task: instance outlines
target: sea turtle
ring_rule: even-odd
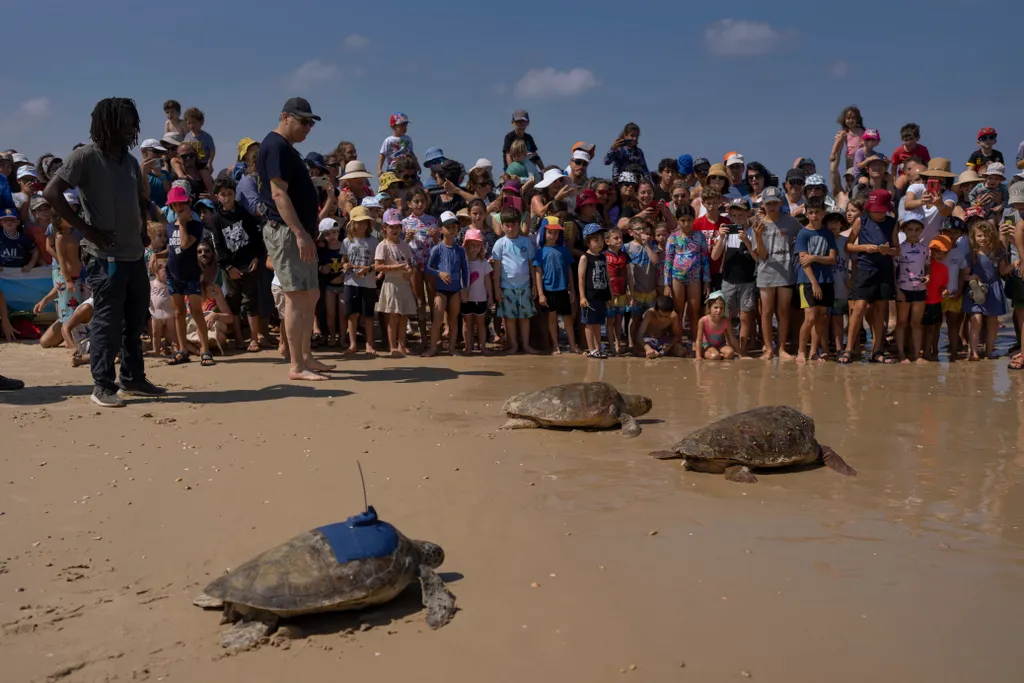
[[[379,520],[373,506],[368,506],[365,512],[341,522],[314,529],[270,549],[211,582],[193,602],[197,607],[225,609],[222,623],[234,623],[221,636],[221,645],[231,650],[244,650],[258,644],[276,628],[278,619],[315,613],[358,609],[387,602],[398,596],[416,577],[420,581],[428,626],[435,629],[449,622],[455,611],[455,598],[433,570],[444,562],[444,550],[434,543],[410,540],[386,522]]]
[[[621,394],[611,385],[603,382],[588,382],[563,384],[534,391],[520,393],[508,399],[502,408],[510,418],[500,429],[519,429],[549,427],[610,427],[621,423],[624,437],[635,437],[641,433],[641,428],[634,418],[648,413],[652,405],[651,399],[643,395]]]
[[[683,458],[685,469],[718,474],[723,473],[729,481],[754,484],[757,480],[751,470],[775,468],[805,464],[820,463],[845,476],[856,476],[856,471],[829,447],[820,445],[815,438],[815,426],[811,418],[788,406],[764,406],[726,417],[693,432],[673,445],[671,450],[651,452],[652,456],[659,459]]]

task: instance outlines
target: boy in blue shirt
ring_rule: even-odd
[[[811,356],[825,361],[828,345],[829,310],[834,304],[833,272],[838,250],[834,234],[822,224],[826,214],[824,200],[820,197],[810,197],[805,201],[804,210],[809,224],[797,234],[794,250],[799,259],[800,267],[797,277],[801,307],[804,312],[804,320],[800,330],[796,362],[805,363],[808,358],[806,348],[809,340],[811,345]]]
[[[573,292],[569,285],[574,258],[564,243],[564,229],[557,216],[549,216],[543,220],[539,229],[544,246],[537,252],[533,261],[535,285],[540,306],[547,310],[548,326],[553,353],[557,355],[561,353],[558,343],[558,318],[560,315],[568,338],[570,353],[579,353],[576,344],[572,314]]]
[[[449,332],[449,351],[452,356],[457,355],[458,320],[461,304],[461,293],[469,284],[469,268],[466,253],[463,247],[455,243],[455,238],[460,228],[459,220],[454,213],[447,211],[441,214],[442,232],[442,241],[431,248],[424,270],[426,274],[434,278],[435,288],[430,348],[422,354],[425,358],[436,355],[440,341],[442,324],[447,313],[447,324]]]
[[[532,240],[520,234],[521,213],[510,207],[502,210],[500,219],[505,235],[497,240],[492,250],[493,272],[498,316],[504,319],[507,349],[512,354],[518,353],[520,339],[524,351],[531,354],[539,353],[529,343],[529,320],[536,312],[533,300],[536,296],[531,275],[531,265],[534,259],[536,248]]]

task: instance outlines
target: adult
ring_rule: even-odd
[[[362,200],[366,197],[374,195],[367,181],[373,177],[367,170],[364,162],[357,160],[348,162],[345,166],[343,175],[339,177],[340,192],[338,201],[342,211],[346,216],[354,208],[361,205]],[[404,156],[399,159],[411,158]]]
[[[904,210],[924,212],[923,230],[920,238],[921,244],[930,244],[931,240],[938,236],[946,217],[952,215],[957,203],[957,195],[949,188],[956,177],[950,170],[951,166],[949,159],[935,158],[930,160],[926,169],[920,172],[920,181],[908,187],[904,203]],[[929,181],[935,180],[938,185],[938,191],[933,193],[928,187]],[[900,232],[900,243],[905,241],[905,235]]]
[[[454,186],[448,189],[455,192],[465,199],[467,203],[475,199],[479,199],[489,205],[494,203],[493,212],[500,211],[500,204],[498,195],[494,190],[494,183],[491,169],[483,167],[478,167],[470,170],[465,189]]]
[[[766,186],[769,175],[769,172],[765,166],[759,162],[755,161],[747,165],[745,175],[747,185],[749,189],[749,199],[754,210],[758,209],[761,202],[761,194]]]
[[[667,202],[671,200],[672,191],[680,174],[681,162],[676,159],[666,158],[659,161],[658,168],[658,183],[654,188],[654,197],[656,201],[663,202]],[[692,172],[692,159],[689,159],[689,172]],[[683,155],[680,160],[690,155]],[[690,173],[683,174],[684,177]]]
[[[145,330],[150,301],[150,281],[144,257],[148,198],[148,186],[139,163],[128,151],[138,143],[140,120],[134,101],[126,98],[109,98],[100,101],[93,110],[90,132],[91,143],[74,150],[44,190],[44,196],[60,218],[82,235],[88,283],[92,291],[94,308],[90,331],[90,363],[94,384],[92,402],[104,407],[123,407],[124,403],[118,396],[119,389],[127,394],[152,396],[166,394],[166,389],[155,386],[146,378],[141,337]],[[76,187],[85,217],[73,210],[63,194],[72,187]],[[120,381],[115,381],[115,357],[120,357]]]
[[[205,194],[212,195],[213,190],[212,185],[207,185],[198,163],[198,153],[194,142],[184,140],[178,147],[176,157],[171,162],[174,173],[177,179],[187,182],[190,197],[194,200]]]
[[[827,210],[832,210],[838,208],[845,211],[846,206],[844,202],[841,206],[828,192],[828,187],[823,176],[816,174],[812,174],[805,179],[804,194],[805,199],[809,199],[813,197],[819,197],[824,201]]]
[[[692,176],[687,178],[691,190],[691,194],[699,194],[700,190],[707,178],[712,165],[708,159],[703,157],[699,157],[693,160],[693,172]]]
[[[591,155],[587,152],[583,150],[576,150],[572,152],[570,164],[566,167],[565,172],[571,183],[579,187],[583,187],[588,179],[588,169],[592,159]]]
[[[745,160],[742,154],[733,152],[726,156],[725,161],[726,170],[729,176],[729,186],[723,195],[725,198],[730,199],[742,198],[748,195],[750,190],[746,183],[744,176],[745,168]]]
[[[163,207],[166,203],[167,192],[171,189],[171,176],[165,168],[163,159],[167,149],[160,144],[156,139],[146,139],[141,143],[140,150],[142,161],[141,168],[146,175],[149,188],[150,200],[159,207]]]
[[[785,196],[785,201],[783,211],[795,217],[802,215],[804,211],[804,198],[803,194],[806,181],[806,174],[801,170],[796,167],[787,171],[784,184]]]
[[[39,174],[39,178],[44,184],[48,182],[63,164],[63,159],[47,152],[41,156],[37,161],[35,166]]]
[[[971,205],[969,198],[969,193],[980,184],[984,182],[984,178],[980,177],[973,169],[969,169],[961,173],[951,187],[952,191],[957,195],[957,203],[953,215],[963,220],[965,217],[965,212]]]
[[[314,114],[308,101],[298,96],[287,100],[282,108],[277,127],[266,135],[261,144],[257,160],[261,201],[266,210],[262,232],[270,260],[285,298],[283,333],[290,351],[289,380],[320,381],[327,379],[322,373],[335,367],[315,360],[310,351],[316,305],[319,298],[317,255],[315,240],[318,228],[318,201],[316,189],[295,144],[303,142],[320,117]]]

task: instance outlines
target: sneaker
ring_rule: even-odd
[[[0,391],[9,391],[18,390],[24,388],[24,382],[16,379],[10,378],[0,375]]]
[[[92,402],[102,407],[115,408],[124,407],[125,403],[118,397],[117,393],[103,387],[96,386],[91,396]]]
[[[156,386],[147,379],[139,381],[127,382],[122,380],[119,385],[120,391],[126,394],[134,396],[161,396],[166,394],[168,390],[166,388]]]

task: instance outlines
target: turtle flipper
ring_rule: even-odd
[[[437,629],[447,624],[455,613],[455,596],[448,590],[443,581],[430,567],[420,564],[419,569],[419,576],[421,587],[423,604],[427,609],[426,621],[430,628]]]
[[[540,424],[533,420],[526,418],[510,418],[498,429],[505,430],[526,429],[539,428]]]
[[[633,438],[640,435],[642,430],[636,419],[630,415],[620,411],[618,418],[621,428],[623,437],[628,438]]]
[[[649,453],[650,456],[660,460],[673,459],[678,459],[684,457],[673,451],[669,450],[659,450],[657,451],[653,451]]]
[[[224,606],[224,601],[204,593],[193,599],[192,604],[205,609],[222,609]]]
[[[821,446],[821,459],[825,466],[844,476],[857,476],[856,470],[850,466],[832,449],[826,446]]]
[[[232,652],[238,652],[251,649],[261,644],[267,637],[276,624],[274,620],[269,619],[265,620],[240,620],[221,633],[220,646]]]
[[[735,465],[726,468],[724,474],[727,480],[740,483],[756,483],[758,480],[747,466],[739,465]]]

